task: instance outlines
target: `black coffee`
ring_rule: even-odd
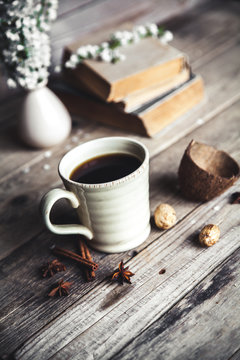
[[[109,182],[116,180],[128,175],[136,170],[141,165],[141,161],[137,157],[126,154],[118,153],[116,154],[110,154],[98,156],[90,159],[81,164],[74,169],[70,175],[70,179],[76,182],[88,184],[95,184]]]

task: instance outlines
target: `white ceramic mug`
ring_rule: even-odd
[[[50,190],[43,198],[41,202],[41,209],[44,221],[49,230],[57,234],[81,234],[91,239],[91,246],[98,250],[111,253],[125,251],[133,248],[144,242],[150,233],[149,185],[149,156],[148,151],[144,145],[137,141],[132,139],[121,137],[107,137],[90,141],[80,145],[68,152],[62,159],[59,164],[59,174],[67,190],[59,189]],[[82,163],[97,156],[115,153],[120,153],[133,155],[139,159],[141,164],[138,169],[126,176],[114,181],[97,184],[88,184],[76,182],[70,179],[70,175],[74,169]],[[77,211],[81,224],[71,225],[55,225],[50,222],[50,212],[55,202],[61,198],[66,198]]]

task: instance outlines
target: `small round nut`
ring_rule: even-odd
[[[213,224],[208,224],[202,229],[199,235],[199,240],[201,244],[209,247],[213,245],[219,240],[220,234],[220,230],[218,226]]]
[[[176,213],[173,207],[168,204],[159,204],[155,210],[154,215],[154,217],[155,223],[158,228],[164,229],[168,229],[172,227],[176,222]]]

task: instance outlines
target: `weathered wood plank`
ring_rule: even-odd
[[[60,62],[62,50],[67,43],[71,43],[78,38],[90,32],[94,32],[101,28],[109,28],[123,22],[130,21],[134,23],[145,23],[151,21],[163,22],[190,9],[195,5],[202,2],[198,0],[189,0],[182,2],[181,0],[159,1],[129,0],[121,0],[121,3],[117,0],[106,0],[104,1],[96,1],[91,7],[83,8],[81,12],[71,12],[67,18],[67,21],[61,18],[53,24],[51,37],[53,48],[53,63],[55,64]],[[205,6],[206,1],[204,1]]]
[[[38,158],[18,169],[2,183],[0,196],[1,202],[0,217],[1,215],[1,225],[0,229],[1,239],[1,257],[5,256],[39,232],[42,227],[41,221],[39,221],[39,217],[37,205],[42,195],[50,188],[50,184],[60,184],[56,169],[62,154],[66,152],[66,148],[61,146],[54,150],[58,153],[54,153],[48,159],[45,155],[50,153],[41,153]],[[97,137],[112,135],[111,128],[99,127],[97,135],[90,132],[91,126],[88,131],[83,134],[80,129],[80,136],[75,135],[74,141],[80,142],[88,140],[92,138]],[[154,155],[165,146],[164,139],[156,138],[151,142],[146,139],[139,139],[147,145],[152,155]],[[26,220],[30,215],[32,222],[23,226],[22,223],[22,214],[18,212],[15,214],[17,208],[16,204],[23,206]],[[73,147],[76,143],[72,141],[71,146]],[[12,227],[14,221],[15,227]],[[168,144],[172,142],[170,139]],[[23,204],[23,197],[25,201]],[[182,131],[188,131],[184,129]]]
[[[0,172],[0,183],[4,182],[9,178],[18,174],[22,174],[25,170],[30,168],[34,164],[43,161],[47,161],[49,157],[53,157],[59,160],[61,156],[65,153],[72,147],[77,145],[80,141],[84,142],[92,132],[92,130],[96,130],[95,124],[89,123],[80,119],[77,122],[73,121],[73,127],[71,135],[69,138],[62,143],[52,148],[41,150],[43,149],[35,149],[28,147],[20,141],[16,133],[17,131],[17,126],[15,122],[16,119],[10,119],[8,126],[3,127],[0,136],[0,161],[1,165]],[[90,137],[93,138],[94,134]]]
[[[226,28],[233,34],[239,32],[240,24],[232,20],[240,13],[240,5],[235,2],[230,2],[227,6],[227,2],[219,2],[218,5],[210,3],[208,9],[196,7],[184,15],[176,19],[171,20],[165,25],[173,31],[174,37],[172,44],[181,50],[185,51],[188,55],[190,60],[190,64],[198,63],[199,59],[201,61],[202,57],[216,56],[215,54],[222,45],[226,46],[227,42],[234,40],[232,36],[228,36],[228,32]],[[194,44],[195,46],[194,52],[192,51]]]
[[[230,258],[216,269],[182,300],[161,318],[159,319],[139,336],[132,343],[117,354],[111,358],[115,360],[134,359],[142,359],[187,360],[203,359],[212,360],[225,360],[235,353],[239,346],[240,326],[239,320],[240,316],[240,308],[239,304],[240,288],[238,285],[240,281],[240,270],[239,266],[240,258],[240,250],[237,250]]]
[[[209,119],[215,114],[222,111],[239,97],[238,77],[234,76],[239,70],[239,50],[229,47],[233,42],[237,44],[240,31],[240,27],[238,17],[231,10],[224,18],[224,10],[213,8],[216,10],[206,13],[195,14],[192,10],[193,18],[181,28],[181,23],[176,25],[176,46],[181,45],[183,52],[187,48],[192,61],[197,60],[197,66],[194,65],[194,70],[202,74],[205,80],[206,92],[208,99],[203,107],[202,104],[170,126],[158,134],[155,141],[145,141],[150,146],[157,146],[155,153],[165,148],[185,134]],[[40,159],[44,156],[44,152],[40,151],[32,153],[18,142],[15,137],[16,131],[15,124],[16,120],[9,118],[9,112],[11,115],[13,109],[17,109],[17,104],[14,102],[4,106],[5,111],[1,109],[1,123],[6,129],[1,131],[0,138],[1,149],[0,156],[0,161],[3,165],[0,170],[0,174],[5,176],[13,170],[15,171],[20,167],[30,160],[32,161],[35,154]],[[87,133],[91,131],[93,138],[98,136],[98,124],[96,125],[94,134],[93,123],[90,124],[86,121],[79,121],[78,126]],[[118,130],[112,128],[112,134],[118,134]],[[214,49],[217,57],[215,61],[212,49]],[[57,153],[60,147],[56,147],[52,150]],[[218,68],[221,68],[221,79],[219,79],[219,73]],[[199,43],[201,48],[201,54],[199,54]],[[191,35],[197,33],[197,38]],[[75,129],[71,134],[75,136]],[[201,29],[207,29],[207,35],[205,31]],[[226,26],[228,29],[227,33],[225,30]],[[11,123],[8,128],[7,123]],[[7,153],[5,149],[9,149]]]
[[[11,94],[8,98],[1,101],[0,104],[0,125],[1,129],[5,129],[4,128],[9,126],[9,123],[16,122],[16,117],[17,111],[15,110],[20,108],[19,107],[22,101],[23,95],[22,91],[12,90]]]
[[[139,9],[139,1],[131,6],[125,17],[121,18],[121,9],[114,5],[112,1],[106,1],[83,0],[77,3],[77,8],[75,8],[75,0],[68,2],[60,2],[59,17],[53,25],[51,37],[53,59],[52,60],[52,69],[55,65],[60,63],[63,48],[67,43],[71,42],[80,36],[104,27],[109,28],[109,32],[112,25],[123,21],[127,21],[131,20],[135,23],[143,23],[151,21],[164,22],[174,17],[174,21],[169,25],[176,33],[176,38],[179,31],[176,25],[179,27],[179,20],[175,22],[175,16],[184,15],[181,19],[187,18],[190,23],[191,19],[205,16],[207,22],[208,14],[214,14],[208,10],[217,5],[212,1],[188,0],[183,2],[179,0],[171,0],[171,2],[159,1],[149,1],[144,5],[141,4]],[[222,12],[228,18],[229,13],[239,13],[239,6],[234,2],[229,3],[223,2],[218,2],[218,6],[222,8]],[[0,97],[5,99],[10,96],[13,92],[7,89],[5,82],[2,80],[0,90]],[[193,53],[197,56],[203,51],[199,48]],[[125,4],[121,2],[122,9],[128,8],[129,2]],[[101,13],[106,14],[110,11],[111,16],[97,16]],[[185,28],[186,22],[180,20],[181,27]],[[222,36],[216,36],[215,42],[221,41]],[[232,22],[228,21],[227,29],[231,29]],[[225,26],[223,22],[222,27],[223,38]],[[72,13],[76,19],[74,22],[71,18]],[[188,42],[191,42],[191,36],[188,35]],[[204,37],[205,39],[208,35],[207,31]],[[203,24],[202,29],[207,28]],[[199,34],[200,32],[196,30],[195,33]],[[194,6],[201,3],[201,6]],[[116,22],[116,17],[120,19]],[[219,24],[221,23],[221,19],[219,19]],[[177,45],[179,43],[174,41]]]
[[[52,49],[52,70],[55,65],[60,63],[62,53],[62,49],[67,43],[71,42],[82,34],[86,34],[90,31],[97,31],[98,29],[128,20],[135,21],[142,16],[142,21],[153,21],[157,17],[157,21],[162,21],[186,11],[195,5],[204,2],[199,0],[186,0],[183,2],[180,0],[172,0],[167,3],[163,0],[159,1],[154,0],[150,0],[144,4],[144,0],[125,0],[120,2],[111,0],[63,0],[59,2],[58,18],[52,25],[51,39]],[[12,91],[7,88],[5,79],[1,79],[0,94],[0,99],[5,99],[12,95]]]
[[[56,21],[58,21],[58,19],[63,17],[67,18],[71,12],[80,12],[83,6],[94,6],[98,0],[72,0],[64,1],[66,0],[61,0],[59,1],[58,12],[58,16]]]
[[[227,360],[239,360],[240,358],[240,349],[239,349]]]
[[[109,275],[121,258],[127,259],[131,258],[132,251],[125,254],[115,254],[102,259],[102,254],[94,253],[94,258],[102,265],[97,275],[97,281],[92,284],[84,284],[74,266],[70,267],[66,277],[75,283],[73,290],[74,295],[69,297],[63,301],[52,302],[42,301],[51,282],[40,281],[37,270],[48,258],[48,247],[55,241],[66,246],[68,239],[48,234],[44,232],[1,262],[2,274],[1,289],[3,294],[1,299],[5,305],[1,310],[1,316],[5,324],[1,339],[1,348],[7,348],[12,352],[16,346],[16,340],[14,330],[18,329],[18,344],[24,341],[39,329],[66,309]],[[154,158],[151,163],[150,187],[151,191],[151,207],[152,211],[159,202],[167,202],[173,205],[177,212],[179,221],[192,211],[199,204],[188,202],[182,199],[176,186],[177,182],[176,175],[181,155],[192,137],[199,140],[203,140],[214,145],[221,143],[224,150],[234,152],[240,144],[238,116],[240,103],[235,106],[199,129],[189,136]],[[37,229],[41,229],[38,216],[35,208],[27,208],[27,201],[24,210],[24,218],[33,221],[33,227],[25,221],[30,230],[26,227],[22,227],[22,216],[14,221],[15,226],[10,236],[14,237],[17,230],[16,240],[29,239],[31,235],[31,231],[35,233]],[[139,251],[163,234],[154,228],[148,240],[136,250]],[[210,202],[202,211],[207,212],[209,208],[213,211],[215,202]],[[224,118],[229,123],[228,132],[222,131]],[[46,172],[46,184],[41,186],[48,187],[51,180]],[[11,224],[9,224],[5,241],[10,241],[9,236]],[[26,292],[25,288],[36,288],[35,292]],[[236,159],[239,159],[240,153],[235,153]],[[36,189],[29,191],[35,196]],[[33,185],[31,180],[28,184],[29,187]],[[14,288],[16,296],[12,296]],[[21,267],[24,262],[24,268]]]
[[[239,64],[238,59],[240,56],[240,51],[239,46],[234,46],[224,52],[208,63],[201,66],[197,69],[199,73],[203,74],[207,97],[205,103],[194,109],[184,116],[163,130],[153,139],[142,138],[122,132],[116,129],[108,128],[95,123],[82,120],[78,123],[72,132],[72,136],[76,139],[76,135],[80,142],[92,138],[108,135],[120,135],[131,136],[144,142],[149,148],[154,155],[169,146],[187,133],[199,126],[204,122],[209,120],[212,116],[220,112],[225,108],[238,99],[240,95],[239,88],[239,81],[238,76],[234,76],[239,72]],[[29,161],[33,162],[34,153],[31,152],[14,139],[14,131],[15,125],[13,124],[1,132],[0,137],[0,161],[4,166],[0,167],[1,182],[7,176],[11,176],[12,171],[18,172]],[[56,154],[68,144],[71,144],[71,137],[64,144],[54,148],[52,152]],[[39,160],[44,158],[44,152],[39,150],[35,152]],[[219,80],[219,68],[221,68],[221,77]]]
[[[152,243],[139,254],[128,262],[130,269],[135,273],[134,284],[128,287],[109,283],[109,280],[104,281],[83,297],[64,313],[24,344],[15,354],[16,359],[45,359],[52,357],[56,359],[77,359],[82,358],[109,359],[158,318],[162,315],[195,286],[218,265],[239,247],[239,236],[240,232],[236,211],[229,202],[229,195],[230,191],[223,196],[210,203],[199,206],[196,210],[174,228]],[[195,239],[200,228],[207,223],[216,223],[220,226],[222,235],[219,243],[208,249],[204,249],[198,246]],[[166,267],[166,276],[159,276],[159,270]],[[221,207],[219,211],[213,209],[217,206]]]
[[[205,82],[207,95],[209,99],[204,106],[200,105],[200,107],[182,117],[176,122],[159,133],[153,142],[146,139],[146,143],[150,146],[154,146],[158,144],[155,153],[165,148],[185,134],[209,119],[212,115],[222,111],[239,97],[238,77],[232,75],[239,72],[238,52],[237,48],[231,56],[234,47],[229,48],[231,42],[237,43],[238,41],[240,27],[238,17],[230,11],[225,17],[222,9],[215,8],[213,12],[196,14],[192,9],[190,21],[181,28],[181,23],[176,25],[176,47],[182,43],[182,50],[188,49],[188,53],[194,62],[196,60],[198,64],[194,69],[197,72],[203,74]],[[36,160],[44,158],[44,152],[39,150],[32,153],[19,142],[16,138],[16,111],[22,98],[21,96],[12,102],[8,101],[6,105],[1,106],[1,127],[0,142],[1,146],[0,157],[0,161],[2,165],[0,169],[1,180],[12,171],[20,170],[19,168],[29,161],[34,162],[33,158],[36,154]],[[85,133],[91,132],[93,138],[98,136],[98,125],[96,125],[95,132],[91,124],[86,121],[79,121],[78,127],[81,127]],[[217,56],[221,50],[221,56],[225,52],[224,58],[215,60],[208,62],[213,56],[212,50],[214,48]],[[192,34],[198,33],[198,38],[193,41]],[[221,81],[219,81],[219,73],[218,68],[222,68],[221,75]],[[58,152],[59,147],[54,147],[53,152]],[[117,130],[112,128],[112,134],[115,134]],[[77,130],[73,130],[72,135],[75,136]],[[207,34],[200,29],[207,29]],[[201,48],[201,54],[199,54],[199,43]],[[228,26],[228,32],[224,30]],[[221,90],[226,88],[226,92]]]
[[[183,151],[190,139],[191,135],[153,159],[151,166],[151,210],[160,201],[170,202],[176,208],[179,218],[179,224],[170,232],[162,233],[154,229],[149,240],[138,251],[149,245],[146,249],[129,263],[137,271],[136,280],[137,286],[120,288],[104,280],[122,258],[131,259],[132,251],[123,255],[119,254],[104,257],[104,254],[94,254],[102,265],[95,284],[83,284],[74,265],[68,265],[68,271],[64,276],[74,281],[72,294],[66,299],[55,299],[51,302],[45,296],[49,287],[59,277],[44,281],[39,278],[38,267],[48,259],[48,247],[51,242],[60,241],[58,237],[50,235],[46,232],[36,235],[43,230],[37,210],[37,205],[43,192],[58,183],[56,171],[56,166],[64,148],[54,150],[50,158],[44,156],[44,152],[39,152],[31,159],[33,153],[29,152],[29,158],[25,157],[24,162],[11,173],[6,174],[1,202],[1,220],[3,224],[2,243],[8,253],[33,236],[34,238],[0,263],[1,299],[4,306],[1,307],[1,354],[10,352],[46,325],[40,335],[40,347],[35,343],[35,339],[29,340],[26,347],[21,348],[16,356],[22,358],[38,359],[50,356],[44,334],[49,335],[49,342],[53,338],[53,355],[59,350],[56,358],[78,358],[78,346],[83,345],[81,350],[87,359],[92,357],[95,350],[96,358],[104,358],[106,351],[110,356],[121,349],[128,341],[124,336],[124,330],[136,320],[137,328],[133,327],[132,339],[156,319],[166,311],[164,304],[160,310],[159,298],[170,306],[169,299],[176,301],[193,287],[237,247],[238,229],[221,240],[221,247],[205,250],[198,248],[191,252],[192,234],[205,220],[209,216],[211,220],[223,221],[225,216],[228,221],[224,224],[223,235],[236,223],[237,219],[228,210],[224,213],[227,202],[227,194],[215,201],[198,208],[198,204],[192,204],[181,199],[176,188],[176,171]],[[207,73],[209,78],[208,89],[213,106],[209,105],[194,124],[200,125],[237,100],[239,92],[237,76],[240,67],[236,67],[235,57],[240,55],[236,49],[226,56],[226,49],[235,49],[235,37],[234,42],[230,39],[221,44],[218,49],[203,55],[205,65],[212,64],[212,59],[220,52],[221,58],[224,51],[225,61],[216,59],[215,66],[211,65],[212,72]],[[214,144],[230,152],[239,160],[239,124],[238,120],[239,110],[236,106],[229,110],[192,134],[201,140]],[[75,138],[65,143],[67,147],[94,137],[111,135],[115,132],[111,129],[90,125],[85,140],[80,133],[74,133]],[[151,143],[146,142],[153,156],[177,139],[172,128],[173,139],[166,131],[167,137],[157,138]],[[167,266],[167,283],[162,288],[162,282],[154,279],[150,280],[152,272],[160,267]],[[100,342],[93,345],[90,351],[84,349],[92,333],[89,327],[92,323]],[[56,320],[57,328],[53,330],[54,323],[47,324],[71,306],[69,315],[73,322],[67,322],[64,316]],[[224,70],[227,63],[224,82],[215,88],[215,84],[218,80],[216,68],[221,66]],[[199,274],[200,278],[187,279],[186,284],[182,284],[182,274],[190,270],[195,275]],[[151,261],[151,253],[156,250],[158,258],[153,261],[153,270],[149,265],[141,270],[142,262]],[[108,341],[110,330],[116,331],[117,345],[112,338]],[[185,221],[192,222],[194,226],[185,233]],[[196,207],[196,211],[182,222],[183,217],[188,215]],[[92,310],[96,312],[89,321],[87,316]],[[24,173],[25,165],[30,166],[30,173]],[[63,329],[58,340],[55,335],[59,329]],[[149,318],[143,319],[144,312],[149,310]],[[199,266],[206,262],[210,265],[208,269]],[[215,218],[211,217],[221,206],[222,208]],[[101,338],[104,326],[109,332]],[[233,86],[228,84],[230,76],[234,79]],[[120,330],[115,323],[122,325],[126,318],[126,323]],[[171,286],[177,289],[171,298]],[[23,175],[27,175],[24,180],[15,180]],[[123,295],[131,300],[128,305]],[[7,242],[14,239],[9,248]],[[197,58],[195,63],[198,69],[199,63]],[[106,321],[100,318],[106,315]],[[176,237],[176,244],[171,243]],[[193,128],[192,123],[187,132]],[[67,323],[70,334],[68,338]],[[220,96],[219,102],[214,99]],[[68,241],[62,240],[65,246]],[[142,311],[139,324],[137,322]],[[33,351],[29,350],[33,343]],[[90,300],[96,295],[97,299]],[[228,124],[227,131],[224,124]],[[220,253],[215,254],[218,248]],[[134,318],[129,319],[132,313]],[[183,243],[186,235],[187,241]],[[146,296],[142,298],[143,291]],[[88,293],[96,285],[95,289]],[[82,315],[86,308],[86,314]]]
[[[150,14],[147,12],[145,17],[138,14],[135,19],[131,18],[131,23],[145,23],[151,21],[156,21],[159,23],[166,23],[166,27],[171,29],[174,34],[174,39],[172,44],[181,50],[185,51],[189,56],[192,63],[198,60],[202,56],[207,54],[206,50],[211,46],[212,52],[222,44],[226,42],[226,38],[231,42],[229,34],[234,30],[233,34],[237,35],[239,32],[239,22],[233,20],[240,11],[240,6],[234,2],[218,2],[217,7],[215,2],[203,2],[201,5],[192,9],[185,8],[189,11],[183,11],[181,15],[176,19],[166,21],[174,15],[174,10],[178,11],[176,6],[169,6],[169,2],[166,4],[168,9],[163,9],[163,4],[159,3],[154,5],[149,3],[153,8]],[[60,61],[62,50],[67,43],[70,43],[79,38],[83,37],[90,32],[96,31],[90,27],[85,31],[82,23],[81,32],[80,34],[78,26],[75,31],[71,26],[72,35],[67,39],[72,40],[66,42],[65,38],[58,39],[53,36],[52,42],[55,56],[54,61]],[[101,25],[101,29],[106,29],[106,35],[112,32],[111,28],[114,24],[115,28],[118,23],[114,21],[109,23],[105,23]],[[190,51],[194,44],[196,48],[195,51]],[[124,22],[130,19],[126,16]],[[168,15],[166,13],[170,11]],[[227,27],[228,31],[225,30]]]

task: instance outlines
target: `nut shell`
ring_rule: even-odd
[[[201,244],[201,245],[205,246],[204,245],[209,247],[213,245],[219,240],[220,234],[220,230],[218,226],[213,224],[208,224],[202,229],[199,235],[199,240]]]
[[[238,178],[240,174],[239,164],[228,154],[226,152],[220,151],[211,146],[197,142],[192,140],[185,151],[181,161],[178,173],[180,186],[182,192],[186,198],[199,201],[207,201],[219,195],[231,186]]]
[[[160,204],[155,210],[154,214],[154,218],[156,226],[161,229],[168,229],[172,227],[176,222],[176,213],[173,207],[168,204]]]

